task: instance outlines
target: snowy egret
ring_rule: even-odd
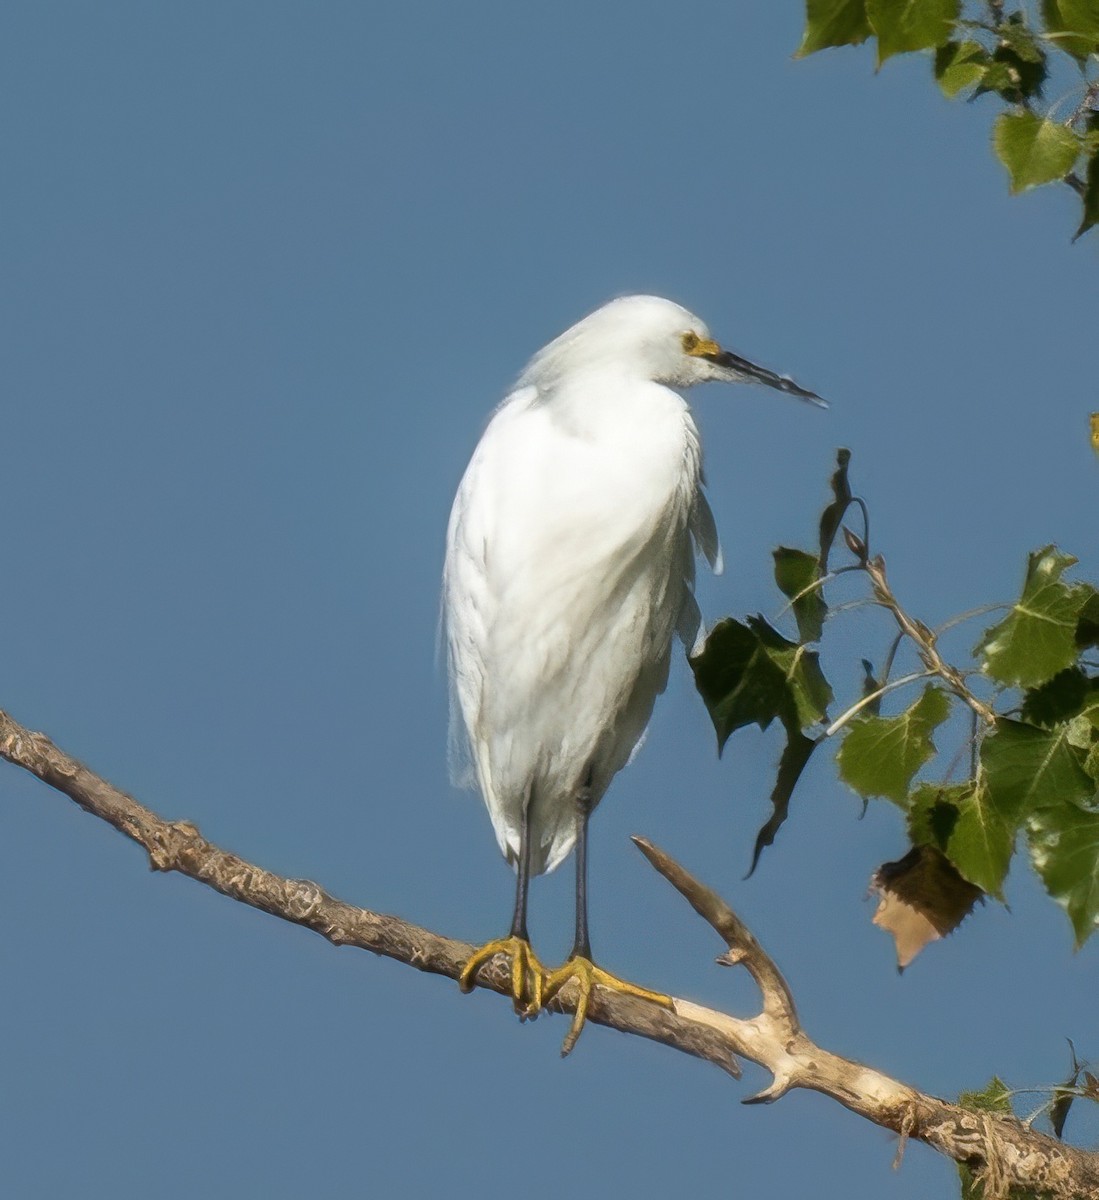
[[[518,875],[510,936],[489,942],[470,957],[459,980],[464,991],[472,987],[479,968],[498,953],[510,956],[512,1001],[520,1015],[532,1016],[571,979],[578,981],[580,997],[565,1053],[581,1030],[594,984],[666,1004],[668,999],[623,981],[592,965],[586,906],[587,833],[589,816],[643,737],[657,696],[665,689],[674,634],[690,648],[701,624],[692,590],[696,547],[719,572],[721,558],[713,516],[703,493],[699,433],[678,390],[709,381],[761,383],[821,405],[817,395],[720,347],[699,319],[672,301],[650,296],[629,296],[609,302],[537,352],[491,419],[459,485],[448,526],[443,604],[452,701],[452,753],[457,782],[478,784],[501,850]],[[573,951],[564,966],[547,973],[532,951],[526,926],[529,878],[554,869],[576,845],[576,921]]]

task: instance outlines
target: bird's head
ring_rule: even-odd
[[[571,327],[537,354],[526,369],[519,383],[549,384],[568,372],[590,368],[613,367],[674,388],[685,388],[702,382],[758,382],[822,406],[826,403],[818,396],[793,382],[722,347],[699,318],[673,301],[654,296],[632,295],[613,300]]]

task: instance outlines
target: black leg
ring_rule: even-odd
[[[529,885],[530,851],[529,838],[529,810],[530,798],[528,794],[528,802],[524,808],[520,828],[520,846],[517,872],[516,895],[512,924],[510,933],[512,937],[529,942],[527,926],[527,908]]]
[[[615,977],[593,964],[587,918],[587,844],[588,824],[593,805],[592,772],[590,767],[583,783],[575,798],[577,827],[576,832],[576,929],[574,945],[568,961],[545,977],[541,1001],[543,1005],[554,999],[562,989],[571,983],[575,985],[577,998],[572,1024],[562,1047],[562,1055],[567,1055],[573,1048],[585,1024],[594,988],[598,986],[619,994],[632,996],[670,1009],[673,1004],[669,998]]]
[[[589,769],[585,782],[576,797],[577,835],[575,854],[576,860],[576,919],[574,944],[570,958],[584,958],[591,961],[591,947],[588,926],[587,901],[587,846],[588,828],[591,811],[591,785],[592,773]]]
[[[466,993],[476,986],[479,969],[497,955],[506,955],[510,961],[511,994],[516,1013],[524,1020],[532,1018],[542,1009],[546,973],[530,947],[527,926],[527,907],[531,860],[529,805],[531,797],[529,792],[520,823],[520,841],[517,866],[516,897],[511,929],[508,937],[494,940],[474,951],[463,966],[458,978],[459,988]]]

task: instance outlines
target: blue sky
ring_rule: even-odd
[[[451,496],[488,414],[534,349],[605,299],[631,290],[664,293],[700,313],[723,342],[830,397],[828,414],[747,387],[693,395],[728,570],[699,586],[705,616],[778,609],[769,574],[772,545],[810,542],[837,446],[847,445],[898,595],[928,623],[1017,591],[1027,550],[1056,540],[1095,576],[1097,465],[1086,442],[1094,388],[1095,235],[1069,245],[1079,214],[1067,188],[1012,199],[988,145],[991,104],[947,104],[916,57],[875,73],[868,48],[795,61],[801,5],[361,4],[251,3],[8,5],[0,49],[4,158],[0,244],[4,403],[0,488],[5,520],[1,705],[167,817],[193,819],[210,839],[276,871],[316,880],[336,895],[478,942],[507,927],[512,886],[477,798],[452,791],[445,776],[446,694],[434,647],[443,535]],[[841,1194],[852,1200],[951,1194],[952,1166],[917,1145],[894,1172],[894,1140],[820,1097],[795,1094],[764,1110],[737,1105],[764,1077],[750,1067],[744,1085],[670,1051],[593,1028],[562,1064],[560,1018],[520,1027],[501,1001],[320,940],[175,877],[151,876],[137,848],[13,768],[4,768],[0,948],[5,971],[0,1150],[11,1195],[125,1197],[559,1194]],[[643,832],[728,895],[787,972],[812,1036],[939,1095],[982,1084],[996,1070],[1017,1086],[1063,1077],[1067,1036],[1095,1057],[1096,946],[1073,955],[1068,923],[1019,863],[1007,885],[1011,911],[990,904],[898,978],[888,938],[870,925],[869,873],[905,848],[900,817],[884,803],[866,813],[822,761],[803,780],[790,821],[752,879],[743,880],[779,746],[771,734],[739,733],[718,763],[707,718],[680,659],[640,757],[616,782],[593,822],[593,944],[607,966],[638,980],[743,1014],[755,1003],[747,981],[711,964],[720,946],[627,842]],[[533,885],[532,936],[546,959],[563,957],[571,937],[570,868]],[[857,686],[859,656],[885,652],[887,624],[847,618],[836,629],[828,662],[838,685]]]

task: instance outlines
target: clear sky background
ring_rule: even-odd
[[[478,798],[451,790],[445,769],[446,691],[434,650],[444,530],[452,494],[488,414],[533,350],[606,299],[633,290],[669,295],[699,313],[724,342],[829,397],[827,414],[759,389],[704,389],[693,396],[728,570],[699,587],[705,617],[778,609],[769,573],[772,545],[810,544],[837,446],[847,445],[898,595],[927,622],[1018,592],[1026,551],[1055,539],[1096,573],[1099,470],[1086,441],[1095,391],[1096,233],[1070,246],[1079,206],[1065,188],[1012,199],[988,145],[992,103],[947,104],[930,82],[925,58],[894,61],[876,78],[868,47],[796,61],[801,4],[219,3],[7,4],[0,38],[3,574],[0,704],[168,818],[194,820],[208,837],[258,863],[472,942],[504,932],[513,888]],[[741,1085],[696,1060],[594,1027],[562,1064],[560,1017],[520,1027],[502,1001],[324,941],[174,876],[151,875],[138,848],[16,769],[2,766],[0,1153],[5,1194],[26,1198],[469,1196],[841,1195],[850,1200],[952,1195],[953,1166],[917,1145],[894,1172],[895,1139],[814,1094],[748,1110],[737,1102],[766,1081],[753,1067]],[[1068,922],[1018,862],[1007,884],[1011,911],[990,904],[898,978],[889,939],[870,924],[869,873],[905,848],[900,815],[881,802],[865,815],[825,762],[814,762],[777,844],[743,881],[780,743],[745,730],[717,762],[712,731],[680,655],[640,758],[617,779],[593,823],[593,940],[598,957],[624,975],[740,1014],[753,1011],[750,985],[711,963],[721,945],[627,842],[645,833],[730,897],[788,974],[809,1032],[823,1044],[943,1096],[983,1084],[995,1070],[1016,1086],[1063,1078],[1069,1037],[1095,1057],[1099,944],[1074,955]],[[571,864],[532,888],[534,940],[550,963],[571,943]],[[829,661],[837,685],[856,688],[861,654],[882,659],[889,627],[840,617]]]

